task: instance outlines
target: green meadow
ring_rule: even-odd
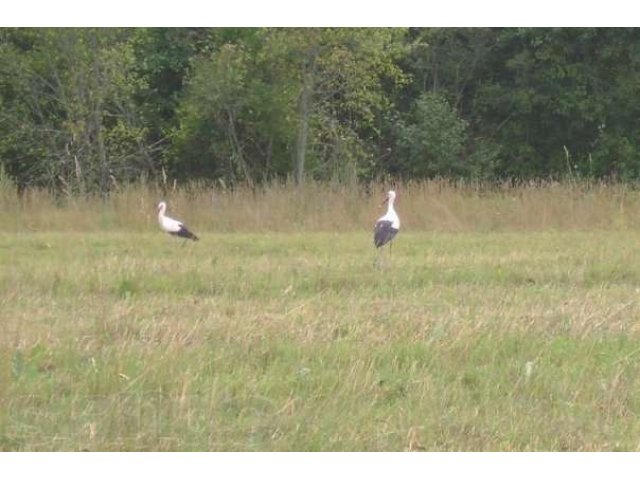
[[[638,450],[640,446],[640,305],[640,232],[633,227],[521,229],[485,229],[461,221],[462,230],[404,224],[392,250],[376,258],[369,225],[323,231],[312,228],[284,231],[201,228],[187,218],[205,215],[180,205],[168,212],[187,221],[202,239],[190,244],[167,236],[154,225],[152,201],[144,225],[129,231],[108,221],[103,226],[28,228],[40,221],[25,208],[14,229],[0,233],[0,450],[11,451],[424,451]],[[379,195],[363,200],[359,215],[375,219]],[[417,216],[405,199],[404,219]],[[456,202],[438,198],[454,214]],[[459,198],[481,210],[480,200]],[[64,215],[70,207],[61,206],[50,215]],[[512,200],[492,198],[491,205]],[[396,207],[403,217],[401,196]]]

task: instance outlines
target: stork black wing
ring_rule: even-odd
[[[386,244],[392,240],[398,232],[398,229],[392,228],[392,221],[383,220],[377,222],[375,226],[374,233],[374,242],[376,249]]]
[[[183,225],[182,224],[180,228],[181,229],[176,232],[171,232],[172,235],[174,235],[185,238],[190,239],[194,241],[198,241],[199,239],[195,234],[190,231]]]

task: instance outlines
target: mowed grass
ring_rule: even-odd
[[[160,233],[77,232],[0,234],[0,450],[354,451],[640,450],[640,233],[635,230],[455,233],[407,232],[399,234],[391,256],[376,267],[370,231],[331,233],[201,233],[201,242],[184,245]]]

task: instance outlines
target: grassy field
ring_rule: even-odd
[[[404,224],[391,257],[376,265],[370,228],[385,186],[360,187],[308,185],[303,189],[276,184],[259,189],[123,187],[106,199],[60,197],[32,189],[20,198],[5,177],[0,188],[0,450],[334,450],[640,450],[640,390],[637,384],[640,354],[640,266],[640,194],[626,185],[563,183],[491,187],[433,181],[398,186],[397,206]],[[203,240],[185,245],[157,230],[154,207],[160,197],[169,200],[169,214],[184,219]]]
[[[459,233],[406,227],[398,237],[392,256],[376,267],[370,230],[353,228],[345,232],[218,232],[195,229],[203,240],[185,245],[151,228],[129,233],[107,227],[99,231],[29,231],[29,216],[13,231],[0,233],[0,450],[179,450],[270,451],[613,450],[640,450],[640,265],[640,233],[633,228],[491,231],[469,228]]]

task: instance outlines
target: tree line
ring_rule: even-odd
[[[382,178],[419,179],[438,177],[490,181],[575,177],[601,179],[637,180],[640,176],[640,102],[640,32],[636,29],[612,28],[54,28],[0,28],[0,168],[22,189],[34,186],[72,193],[109,192],[115,185],[147,179],[173,179],[255,184],[281,178],[335,182],[371,181]]]

